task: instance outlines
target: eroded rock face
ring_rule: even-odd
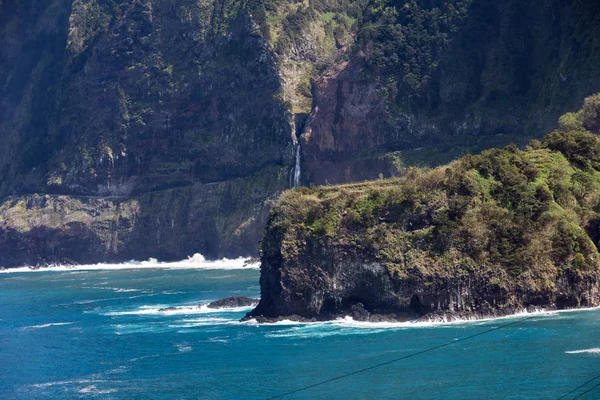
[[[125,197],[77,197],[61,195],[32,195],[11,197],[0,205],[0,266],[6,267],[24,265],[50,264],[69,260],[78,264],[137,259],[142,260],[152,257],[162,260],[180,260],[199,252],[208,258],[251,256],[257,253],[257,241],[262,233],[273,200],[273,193],[284,189],[288,183],[284,172],[279,179],[277,171],[268,171],[261,174],[213,184],[197,184],[187,187]]]
[[[365,260],[359,255],[350,256],[341,248],[321,248],[303,252],[295,262],[282,262],[276,259],[263,258],[261,268],[261,299],[259,305],[247,316],[263,322],[271,322],[284,319],[311,320],[326,320],[349,316],[358,321],[405,321],[419,319],[433,320],[474,319],[509,315],[524,310],[578,308],[600,306],[600,290],[597,279],[570,274],[563,275],[557,280],[558,290],[546,293],[503,287],[492,282],[509,280],[502,271],[491,269],[485,272],[475,271],[460,277],[432,275],[418,269],[407,271],[404,278],[395,277],[383,264]]]
[[[316,184],[330,184],[386,177],[398,173],[398,166],[443,164],[465,154],[511,143],[525,144],[532,138],[539,138],[555,127],[557,119],[567,110],[576,108],[585,97],[600,91],[599,80],[590,58],[597,58],[600,51],[598,43],[583,38],[599,35],[598,27],[593,21],[600,13],[600,6],[583,0],[571,2],[549,1],[543,4],[525,3],[515,0],[469,1],[464,15],[458,19],[448,35],[449,42],[436,50],[425,68],[433,68],[425,78],[414,82],[414,87],[396,84],[409,75],[414,61],[419,59],[420,45],[427,51],[429,44],[407,36],[401,44],[415,55],[390,75],[386,65],[370,65],[371,40],[358,34],[352,56],[330,65],[323,74],[313,80],[313,106],[301,136],[306,179]],[[416,29],[409,20],[390,26],[389,30]],[[581,56],[575,49],[581,41],[589,43],[588,54]],[[391,163],[381,156],[391,152],[399,152],[396,163]],[[382,54],[397,51],[396,47],[383,47]],[[432,3],[416,1],[424,9],[429,9]],[[391,35],[381,34],[380,41],[388,40]],[[369,32],[374,25],[366,25],[364,31]]]
[[[3,212],[12,216],[0,219],[0,266],[54,262],[65,257],[80,262],[137,258],[182,259],[197,252],[211,258],[255,255],[271,200],[286,187],[294,152],[291,118],[278,94],[282,86],[273,55],[245,8],[222,0],[173,2],[162,0],[117,2],[65,0],[50,3],[36,0],[24,3],[5,1],[0,16],[0,195]],[[118,214],[130,204],[138,204],[131,218],[119,219]],[[32,202],[34,192],[50,202]],[[61,195],[55,202],[47,193]],[[32,205],[22,209],[20,202]]]
[[[355,61],[351,63],[346,62],[336,65],[326,74],[315,82],[313,90],[315,106],[307,121],[301,137],[301,141],[308,179],[316,184],[334,184],[376,178],[381,171],[388,177],[394,166],[384,160],[364,158],[369,149],[377,149],[385,147],[390,140],[385,136],[390,129],[386,115],[387,100],[378,84],[364,75],[362,62]]]

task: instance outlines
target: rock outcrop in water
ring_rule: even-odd
[[[161,308],[157,311],[166,313],[173,312],[182,311],[182,312],[199,310],[204,306],[211,309],[235,308],[242,307],[253,307],[257,305],[260,299],[251,298],[243,296],[233,296],[230,297],[214,301],[207,304],[200,304],[196,307],[174,307],[174,306],[163,308]]]
[[[245,307],[256,306],[259,300],[254,298],[251,298],[243,296],[234,296],[211,302],[207,306],[208,308],[212,308],[216,309],[221,308],[226,308]]]
[[[511,142],[523,143],[553,127],[557,116],[600,88],[599,3],[585,0],[533,2],[514,0],[403,1],[187,0],[102,1],[98,0],[4,0],[0,14],[0,266],[45,263],[68,259],[77,262],[114,261],[154,257],[166,260],[202,253],[211,258],[255,254],[272,200],[289,185],[338,183],[392,176],[411,164],[438,164],[468,152]]]
[[[583,111],[565,115],[561,120],[561,130],[546,136],[543,142],[534,141],[522,152],[513,145],[501,150],[488,150],[477,156],[468,156],[437,169],[412,169],[402,178],[338,186],[307,188],[285,192],[271,213],[261,248],[261,302],[249,315],[263,321],[286,318],[327,319],[348,315],[362,320],[464,318],[507,315],[526,308],[556,308],[600,306],[600,146],[600,99],[599,95],[586,100]]]

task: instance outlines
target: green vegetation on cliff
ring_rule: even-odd
[[[384,265],[393,279],[401,280],[424,276],[425,285],[435,285],[439,279],[488,274],[492,284],[512,293],[530,292],[550,300],[559,297],[558,279],[567,275],[574,279],[597,281],[599,277],[600,257],[598,246],[600,239],[600,136],[600,95],[587,99],[581,112],[567,115],[561,119],[561,129],[550,134],[542,141],[532,141],[524,151],[513,145],[464,157],[448,165],[434,169],[409,169],[402,178],[326,187],[303,188],[285,192],[271,214],[262,247],[263,263],[279,268],[309,263],[317,265],[327,264],[334,253],[337,258]]]
[[[237,187],[240,180],[254,186],[261,205],[285,187],[294,162],[295,145],[300,142],[302,183],[344,183],[397,174],[399,165],[441,165],[462,155],[513,142],[522,145],[555,127],[557,118],[600,89],[600,3],[587,0],[528,2],[520,0],[192,0],[54,0],[0,0],[0,196],[70,195],[130,197],[171,190],[178,204],[186,204],[186,192],[193,187]],[[234,210],[227,190],[215,196],[205,192],[213,204],[206,218],[216,225],[220,242],[215,256],[229,253],[242,238],[244,253],[258,242],[266,208],[250,205]],[[577,113],[562,118],[569,130],[586,129]],[[184,218],[177,218],[173,232],[182,242],[189,232]],[[188,247],[167,245],[183,258]],[[162,231],[158,217],[145,229]],[[233,192],[234,203],[241,204],[242,190]],[[144,242],[139,257],[152,256]],[[19,231],[22,221],[12,220],[16,225],[3,227]],[[35,234],[18,234],[24,241]],[[169,209],[163,202],[156,209]],[[330,220],[322,229],[333,226]]]

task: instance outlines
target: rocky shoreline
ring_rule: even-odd
[[[281,321],[320,322],[335,320],[349,317],[356,321],[376,323],[387,322],[431,322],[436,323],[500,318],[521,314],[600,307],[600,291],[594,281],[570,281],[564,281],[559,294],[532,292],[516,294],[521,289],[515,289],[515,293],[494,288],[487,278],[480,279],[482,286],[457,284],[451,279],[445,282],[452,286],[417,284],[409,285],[407,281],[396,281],[388,273],[357,278],[358,274],[346,271],[348,281],[330,281],[331,286],[312,286],[315,282],[302,282],[280,281],[275,288],[264,283],[273,281],[272,277],[261,276],[262,295],[260,303],[241,320],[244,321],[254,319],[260,323],[273,323]],[[368,287],[376,289],[370,291],[364,289]],[[287,287],[296,287],[288,292]]]
[[[531,305],[523,308],[515,308],[499,310],[494,310],[489,313],[467,312],[451,312],[447,311],[437,312],[420,316],[409,313],[371,313],[365,310],[363,305],[359,303],[346,313],[322,315],[310,318],[303,317],[296,314],[271,318],[259,315],[257,316],[250,312],[239,321],[243,322],[253,320],[262,324],[271,324],[286,321],[305,323],[323,322],[332,321],[349,318],[356,322],[379,323],[446,323],[476,321],[540,314],[559,311],[574,311],[593,308],[597,307],[566,308],[560,309],[535,306]]]

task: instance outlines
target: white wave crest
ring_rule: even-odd
[[[193,349],[191,345],[190,347],[190,344],[186,342],[182,343],[179,343],[174,345],[178,350],[178,351],[182,353],[191,352]]]
[[[564,312],[570,312],[573,310],[559,311],[550,311],[538,310],[530,312],[524,310],[515,314],[502,317],[482,319],[465,319],[430,321],[383,322],[378,322],[358,321],[349,316],[330,321],[312,322],[304,322],[288,320],[284,320],[271,323],[259,323],[254,319],[241,323],[244,324],[270,326],[288,326],[291,328],[270,332],[264,336],[271,338],[302,338],[321,337],[339,335],[355,335],[375,333],[392,330],[397,330],[421,328],[450,328],[463,325],[480,325],[493,323],[499,320],[513,319],[528,316],[541,316],[539,317],[555,316]]]
[[[102,315],[111,316],[142,315],[182,315],[205,314],[230,313],[237,313],[250,311],[253,307],[242,307],[220,308],[217,309],[208,307],[206,303],[199,306],[178,306],[156,305],[151,306],[147,305],[142,306],[135,310],[121,311],[116,311],[108,312]],[[170,307],[175,307],[172,309],[167,309]]]
[[[23,330],[38,329],[49,328],[47,327],[57,326],[70,325],[75,323],[73,322],[57,322],[55,323],[50,323],[39,325],[27,326],[22,328]]]
[[[225,258],[218,260],[210,261],[205,259],[203,255],[197,253],[184,260],[173,262],[161,262],[154,258],[143,261],[132,260],[124,263],[103,263],[84,265],[53,265],[46,267],[25,267],[0,269],[0,273],[46,272],[47,271],[83,271],[106,270],[154,269],[194,269],[219,270],[260,269],[260,263],[250,263],[248,258],[229,259]]]
[[[190,328],[211,326],[224,325],[235,325],[239,324],[239,321],[235,319],[235,320],[223,318],[200,318],[196,319],[192,319],[177,321],[173,324],[169,324],[168,327],[174,329]]]
[[[589,348],[591,349],[586,349],[570,351],[565,351],[566,354],[600,354],[600,348]]]
[[[81,394],[99,395],[104,394],[108,394],[115,393],[117,389],[99,389],[94,385],[90,385],[79,390],[78,392]]]
[[[37,384],[32,384],[31,387],[39,388],[43,388],[55,386],[71,385],[78,384],[101,383],[107,382],[105,381],[107,380],[89,379],[79,379],[77,380],[57,381],[53,382],[49,382]]]

